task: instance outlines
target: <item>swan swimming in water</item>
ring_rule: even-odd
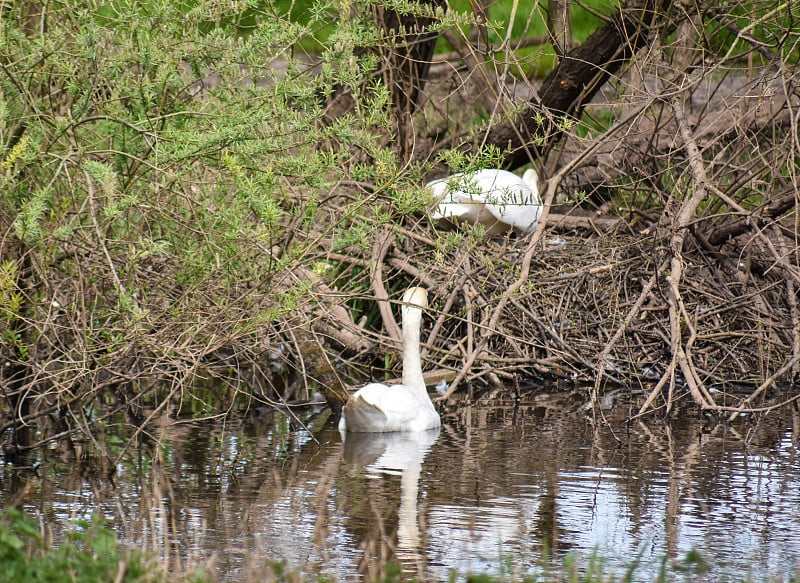
[[[420,331],[422,320],[422,310],[428,306],[427,292],[424,288],[413,287],[404,292],[402,311],[402,353],[403,361],[402,384],[390,386],[376,382],[370,383],[360,389],[349,398],[343,409],[339,424],[339,431],[360,432],[413,432],[429,430],[440,426],[440,418],[428,394],[422,372],[420,352]]]
[[[463,173],[431,181],[426,185],[433,193],[438,203],[432,214],[433,219],[456,223],[484,224],[488,235],[497,235],[513,230],[525,234],[535,231],[542,212],[542,205],[539,197],[538,182],[538,175],[534,169],[527,169],[522,178],[511,172],[498,169],[484,169],[473,172]]]

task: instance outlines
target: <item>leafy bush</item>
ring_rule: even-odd
[[[50,548],[38,528],[36,521],[17,510],[8,510],[0,520],[0,581],[24,581],[28,583],[102,583],[113,581],[133,583],[167,581],[166,577],[158,563],[149,559],[139,552],[124,552],[119,549],[114,533],[104,527],[99,519],[78,522],[77,529],[68,533],[65,540],[58,546]],[[199,583],[205,579],[195,574],[190,580]]]
[[[332,17],[350,5],[320,4],[293,20],[285,3],[261,2],[222,8],[218,2],[116,2],[102,4],[5,2],[0,5],[0,145],[0,251],[4,259],[0,292],[0,322],[15,322],[0,344],[0,357],[29,371],[32,361],[44,363],[41,379],[64,401],[79,398],[100,382],[171,380],[179,385],[226,354],[241,350],[224,368],[256,361],[275,350],[277,332],[290,318],[314,319],[312,282],[338,277],[341,291],[360,294],[368,287],[368,272],[344,274],[325,257],[326,251],[369,245],[375,228],[400,213],[413,212],[422,201],[414,172],[404,173],[386,138],[391,130],[386,89],[373,78],[375,59],[353,57],[358,47],[375,40],[375,29],[360,18],[347,18],[331,31]],[[357,94],[354,110],[334,118],[326,117],[327,98],[336,91]],[[300,47],[311,44],[320,52],[305,56]],[[256,334],[246,346],[234,344]]]

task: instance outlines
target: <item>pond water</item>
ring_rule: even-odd
[[[539,396],[527,402],[496,402],[455,408],[445,414],[442,430],[405,438],[383,435],[341,438],[322,409],[305,413],[306,430],[280,414],[200,421],[176,421],[165,418],[138,437],[138,446],[122,449],[120,441],[107,440],[106,453],[117,460],[104,465],[74,444],[59,444],[36,454],[32,470],[4,463],[0,485],[0,504],[19,506],[38,514],[57,532],[97,511],[108,519],[124,544],[156,550],[177,569],[202,563],[226,581],[261,581],[267,562],[280,559],[305,572],[330,574],[340,581],[368,581],[382,574],[388,564],[399,564],[410,579],[446,581],[452,572],[497,574],[542,573],[571,555],[587,565],[594,552],[619,579],[635,560],[634,581],[654,581],[664,560],[669,574],[677,580],[787,580],[800,572],[800,416],[795,409],[761,419],[741,418],[731,425],[684,415],[668,424],[652,417],[624,423],[628,410],[606,412],[607,420],[577,409],[567,396]],[[703,569],[686,569],[690,551],[707,563]]]

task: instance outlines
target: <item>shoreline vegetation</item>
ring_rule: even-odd
[[[55,544],[51,534],[31,516],[13,508],[0,516],[0,577],[5,581],[25,581],[29,583],[93,583],[104,582],[125,583],[163,583],[170,581],[181,583],[213,583],[216,579],[198,566],[187,565],[184,573],[167,573],[155,554],[121,548],[113,532],[104,526],[100,517],[79,521],[66,533],[65,540]],[[515,573],[512,565],[497,565],[499,575],[452,573],[451,580],[464,580],[470,583],[498,583],[509,581],[552,583],[563,581],[593,583],[633,580],[638,564],[634,558],[625,573],[609,573],[601,557],[595,554],[582,558],[573,552],[565,557],[561,568],[549,566],[544,558],[539,573]],[[265,561],[258,581],[295,583],[327,581],[333,583],[336,579],[325,573],[310,574],[280,561]],[[691,552],[670,567],[685,575],[701,576],[709,569],[706,560],[700,553]],[[405,580],[400,566],[388,565],[383,576],[376,579],[366,579],[366,583],[388,583]],[[668,561],[664,560],[654,582],[663,583],[679,579],[668,574]]]
[[[398,375],[396,301],[409,285],[425,286],[431,296],[422,359],[448,383],[441,400],[459,393],[520,392],[547,380],[584,385],[590,406],[607,385],[626,387],[642,400],[638,413],[668,416],[686,402],[723,419],[797,404],[800,345],[798,226],[798,34],[796,5],[731,0],[700,3],[692,14],[672,0],[599,1],[573,12],[537,4],[528,13],[512,2],[485,7],[484,14],[434,0],[386,5],[332,0],[302,10],[296,3],[254,2],[223,7],[215,2],[0,2],[0,432],[7,452],[24,451],[73,434],[90,434],[120,412],[139,429],[165,408],[202,416],[244,407],[290,408],[324,397],[335,412],[358,381]],[[520,172],[528,165],[540,171],[545,208],[539,228],[529,236],[487,237],[480,227],[446,231],[429,220],[433,202],[422,184],[445,173],[496,166]]]

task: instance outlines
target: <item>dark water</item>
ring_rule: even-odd
[[[800,570],[800,474],[797,412],[788,411],[762,419],[742,418],[731,424],[683,416],[669,424],[651,418],[622,424],[626,411],[608,412],[607,423],[572,408],[567,397],[540,397],[528,404],[496,403],[461,408],[446,415],[442,430],[410,439],[376,435],[342,441],[337,431],[308,415],[307,422],[323,426],[308,432],[279,415],[222,421],[171,421],[165,418],[132,448],[110,440],[105,453],[111,464],[100,464],[96,447],[76,451],[60,444],[35,457],[36,470],[20,470],[6,462],[2,474],[0,504],[17,505],[38,513],[57,532],[70,521],[98,511],[107,517],[125,544],[156,550],[177,570],[204,563],[227,581],[259,581],[266,561],[280,559],[308,572],[333,574],[338,580],[361,581],[379,575],[388,563],[401,563],[407,575],[428,580],[446,580],[451,572],[504,574],[541,573],[572,551],[584,565],[594,552],[604,558],[607,570],[621,577],[632,561],[639,560],[633,580],[653,581],[665,557],[669,573],[679,580],[787,580]],[[706,575],[680,569],[689,551],[696,551],[708,563]]]

